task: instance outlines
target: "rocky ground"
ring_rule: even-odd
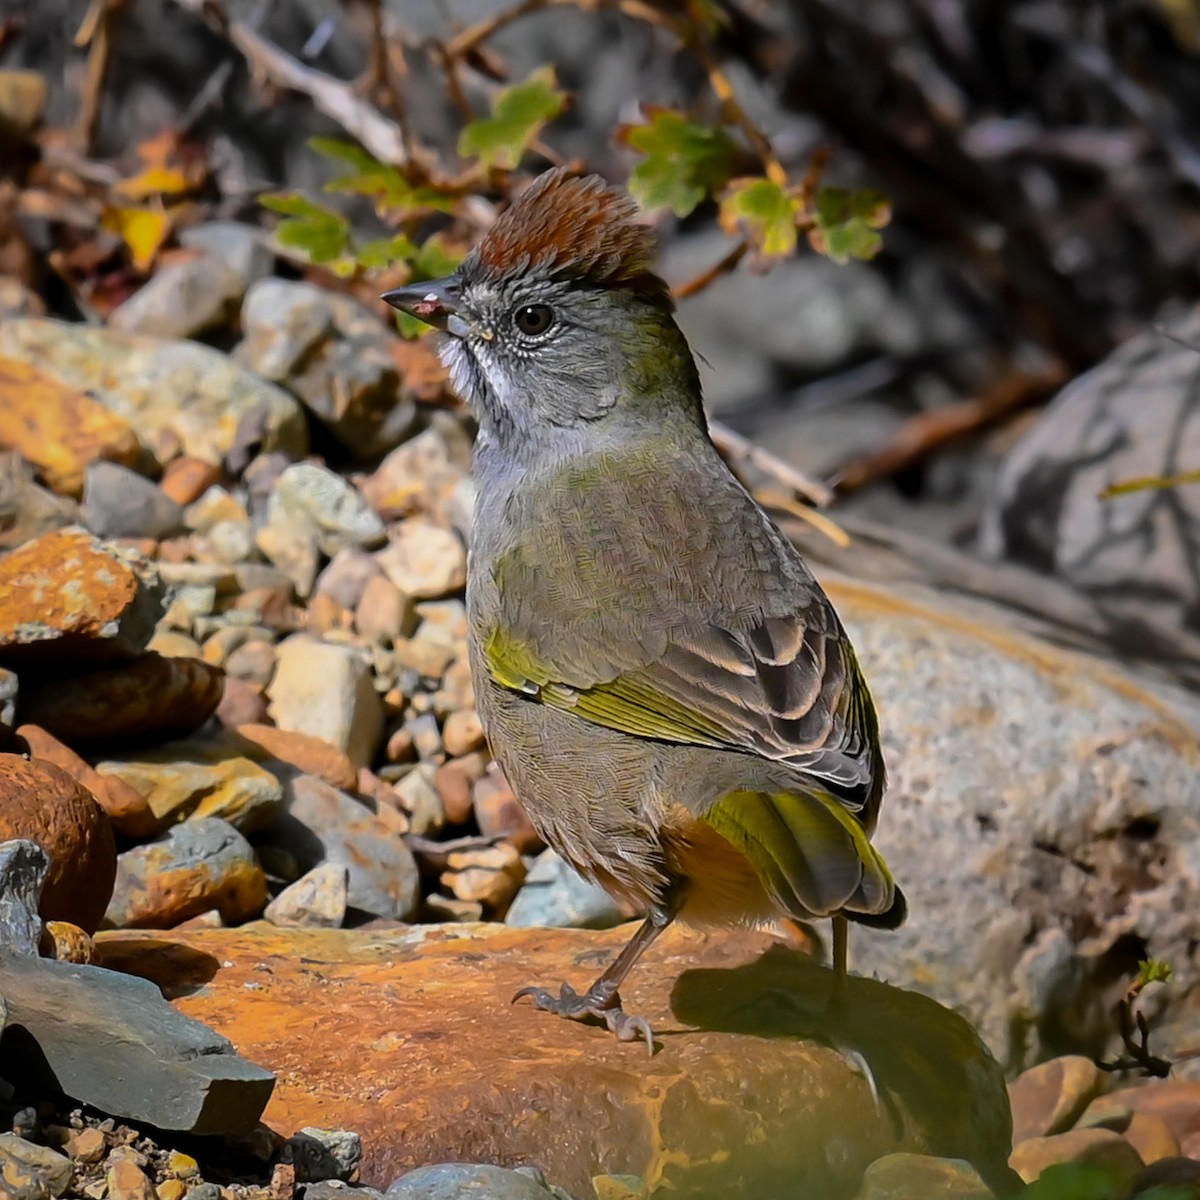
[[[0,1194],[151,1200],[328,1197],[348,1180],[405,1198],[690,1195],[991,1196],[1060,1162],[1098,1164],[1129,1197],[1172,1179],[1200,1192],[1200,1083],[1189,1081],[1199,1029],[1194,914],[1200,891],[1200,706],[1175,683],[1049,643],[999,603],[941,595],[927,583],[825,575],[881,702],[893,785],[879,840],[909,892],[914,918],[902,934],[861,937],[855,955],[858,996],[854,1029],[882,1097],[819,1037],[821,931],[668,937],[629,991],[661,1034],[656,1056],[506,1002],[519,985],[589,977],[626,934],[602,931],[630,917],[542,846],[487,752],[470,689],[462,596],[471,508],[470,423],[449,397],[429,343],[401,341],[378,314],[317,286],[281,278],[257,230],[217,222],[189,230],[185,249],[101,328],[49,320],[15,283],[0,291],[0,795],[0,932],[17,954],[0,959],[3,1101],[12,1132],[0,1138]],[[1145,993],[1158,1052],[1177,1060],[1175,1080],[1145,1084],[1101,1073],[1089,1059],[1120,1051],[1113,1010],[1142,957],[1166,958],[1175,976]],[[1016,1150],[1011,1150],[1002,1066],[1010,1076]]]

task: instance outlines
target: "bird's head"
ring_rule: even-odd
[[[476,409],[484,436],[518,444],[540,441],[555,429],[589,430],[599,423],[701,421],[699,383],[692,355],[675,322],[668,287],[652,268],[655,241],[652,229],[633,220],[637,208],[628,195],[593,175],[579,179],[558,168],[541,175],[503,213],[453,275],[440,280],[407,285],[383,295],[390,304],[450,334],[442,351],[456,391]]]

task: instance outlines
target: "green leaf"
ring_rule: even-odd
[[[1149,959],[1139,962],[1139,973],[1138,982],[1143,987],[1152,983],[1169,981],[1172,976],[1172,969],[1170,965],[1158,960]]]
[[[416,249],[410,264],[410,273],[407,282],[412,283],[443,277],[452,273],[460,263],[462,256],[447,250],[438,235],[433,235]],[[407,340],[430,332],[430,326],[404,312],[396,312],[397,331]]]
[[[1124,1182],[1118,1173],[1097,1165],[1067,1162],[1053,1165],[1045,1169],[1035,1181],[1019,1194],[1021,1200],[1119,1200],[1125,1191]]]
[[[558,89],[553,66],[544,66],[534,71],[526,81],[503,90],[495,99],[491,116],[470,121],[461,132],[457,150],[462,157],[478,156],[488,168],[514,169],[527,149],[538,136],[545,124],[562,112],[566,95]]]
[[[326,263],[343,257],[350,249],[350,224],[344,216],[321,206],[299,193],[276,193],[260,197],[260,203],[268,209],[283,214],[285,218],[277,226],[276,235],[281,245],[301,250],[315,263]]]
[[[633,166],[629,179],[629,190],[646,211],[669,207],[679,218],[689,215],[703,199],[727,183],[732,168],[736,145],[723,130],[690,121],[677,111],[665,109],[650,110],[648,123],[624,127],[619,134],[619,139],[645,156]]]
[[[767,257],[785,257],[794,253],[797,245],[797,221],[800,211],[800,201],[780,185],[766,178],[736,180],[723,197],[720,207],[720,221],[723,228],[732,235],[742,230],[757,249]]]
[[[1140,477],[1113,484],[1103,490],[1100,494],[1100,499],[1108,499],[1118,496],[1146,490],[1163,490],[1190,484],[1200,483],[1200,469],[1171,475]]]
[[[330,159],[349,164],[355,170],[328,181],[322,189],[326,192],[364,195],[375,198],[391,209],[450,212],[454,206],[454,197],[428,187],[416,187],[396,168],[383,163],[355,143],[335,138],[312,137],[306,144],[316,152]]]
[[[374,240],[363,244],[357,252],[358,261],[362,266],[372,269],[384,269],[397,263],[411,261],[418,253],[415,244],[405,235],[398,235],[391,238]]]
[[[835,261],[846,262],[852,259],[868,260],[874,257],[884,244],[878,231],[889,222],[891,215],[890,202],[879,192],[867,189],[854,191],[837,187],[821,188],[816,198],[814,217],[815,227],[809,234],[809,239],[814,248]]]

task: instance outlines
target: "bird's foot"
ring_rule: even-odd
[[[576,1021],[603,1023],[621,1041],[630,1041],[643,1038],[651,1055],[654,1049],[653,1032],[646,1018],[628,1014],[623,1010],[619,992],[599,993],[594,990],[579,994],[568,983],[562,983],[558,997],[545,989],[536,987],[522,988],[513,998],[513,1002],[529,996],[535,1008]]]

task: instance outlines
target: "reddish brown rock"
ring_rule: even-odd
[[[420,1164],[443,1162],[538,1163],[549,1178],[579,1197],[587,1196],[594,1174],[639,1175],[652,1193],[689,1198],[724,1196],[852,1196],[868,1163],[896,1150],[968,1159],[993,1187],[1008,1183],[1009,1108],[1001,1072],[964,1020],[925,997],[853,977],[842,1041],[864,1054],[887,1101],[877,1109],[868,1085],[840,1053],[810,1038],[829,990],[830,973],[758,932],[700,934],[672,928],[649,952],[623,992],[629,1010],[647,1015],[659,1035],[656,1052],[509,1001],[521,985],[585,984],[628,939],[629,927],[603,932],[507,929],[496,925],[415,927],[403,930],[278,930],[257,924],[235,930],[178,931],[147,946],[145,936],[106,934],[98,941],[104,965],[148,975],[165,987],[179,1009],[236,1039],[240,1052],[277,1073],[278,1083],[264,1119],[285,1136],[307,1125],[355,1129],[364,1140],[363,1182],[380,1187]]]
[[[303,772],[320,777],[334,787],[347,791],[354,791],[358,784],[358,771],[345,752],[321,738],[300,732],[282,730],[266,724],[248,723],[236,727],[235,734],[253,747],[247,753],[260,760],[273,758],[293,766]]]
[[[483,776],[486,769],[486,759],[482,753],[472,753],[439,766],[434,776],[434,784],[442,800],[447,821],[452,824],[464,824],[473,813],[472,787]]]
[[[199,499],[207,489],[220,481],[223,473],[219,466],[201,459],[183,456],[171,461],[166,467],[160,486],[166,495],[180,505],[187,506]]]
[[[1145,1112],[1135,1112],[1126,1128],[1122,1131],[1122,1135],[1138,1153],[1143,1162],[1148,1165],[1163,1159],[1177,1157],[1180,1153],[1179,1141],[1161,1117]]]
[[[543,843],[497,764],[492,764],[487,773],[473,785],[473,803],[475,815],[481,832],[486,836],[502,836],[523,852],[535,853],[543,848]]]
[[[16,729],[16,735],[31,758],[50,762],[59,767],[87,789],[106,812],[115,830],[127,836],[137,838],[149,836],[158,830],[158,822],[143,796],[122,780],[112,776],[103,776],[65,744],[41,727],[33,724],[25,724]]]
[[[106,814],[87,790],[57,766],[49,762],[34,763],[16,755],[0,753],[0,841],[22,838],[40,843],[52,860],[38,911],[46,921],[68,921],[91,933],[98,927],[112,892],[116,866],[116,851],[112,830]]]
[[[211,717],[222,696],[224,676],[220,669],[197,659],[174,658],[148,652],[127,663],[100,668],[60,680],[35,681],[22,692],[22,714],[28,721],[41,725],[68,743],[84,745],[114,739],[131,739],[153,734],[162,738],[189,734]]]
[[[1144,1165],[1134,1148],[1118,1134],[1111,1130],[1100,1128],[1079,1128],[1051,1136],[1030,1138],[1015,1144],[1008,1163],[1026,1183],[1034,1182],[1048,1167],[1059,1163],[1073,1162],[1101,1167],[1112,1173],[1114,1180],[1126,1185],[1134,1178]]]
[[[1115,1091],[1095,1101],[1083,1114],[1081,1123],[1093,1124],[1108,1123],[1112,1114],[1121,1112],[1150,1114],[1161,1118],[1180,1143],[1184,1144],[1194,1135],[1200,1134],[1200,1081],[1167,1079],[1153,1081]]]
[[[224,681],[224,688],[221,700],[214,712],[218,720],[225,728],[234,729],[243,725],[260,725],[269,720],[269,705],[262,686],[228,674]]]
[[[1106,1088],[1107,1078],[1091,1060],[1077,1055],[1067,1055],[1041,1063],[1025,1071],[1008,1086],[1013,1116],[1014,1142],[1060,1133],[1072,1127],[1091,1101]]]
[[[91,936],[77,925],[61,921],[47,921],[44,928],[40,950],[41,957],[56,959],[60,961],[84,964],[92,963],[94,955],[94,946]]]
[[[28,662],[101,662],[138,655],[153,635],[155,624],[162,612],[162,590],[148,563],[136,555],[114,551],[81,530],[70,528],[45,534],[0,559],[0,660],[18,665]]]

